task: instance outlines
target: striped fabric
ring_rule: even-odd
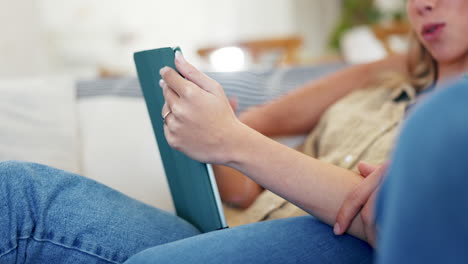
[[[293,90],[309,81],[317,78],[345,67],[343,64],[332,64],[318,67],[294,67],[265,71],[224,72],[209,72],[207,75],[219,82],[225,90],[228,97],[237,97],[239,103],[238,112],[242,112],[246,108],[273,100]],[[78,99],[85,99],[89,97],[100,96],[142,97],[142,94],[137,77],[127,77],[125,78],[86,80],[77,81],[77,95]]]

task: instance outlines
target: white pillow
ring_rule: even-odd
[[[78,103],[79,119],[81,133],[83,158],[83,175],[94,179],[148,204],[171,212],[175,212],[168,185],[145,103],[142,98],[136,98],[105,96],[97,97],[81,98]]]
[[[0,160],[24,160],[44,164],[80,174],[79,149],[79,139],[77,133],[77,125],[74,80],[68,77],[37,77],[25,79],[0,79]]]

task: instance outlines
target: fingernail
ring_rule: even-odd
[[[175,57],[178,62],[181,63],[185,63],[185,59],[180,51],[177,50],[175,53]]]
[[[159,84],[161,88],[163,88],[165,83],[166,82],[162,79],[160,79]]]
[[[170,68],[166,66],[166,67],[161,68],[159,73],[160,73],[161,76],[165,74],[169,69]]]
[[[335,235],[340,235],[341,233],[341,228],[339,224],[337,222],[334,226],[334,229],[333,230]]]

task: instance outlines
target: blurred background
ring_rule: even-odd
[[[406,49],[405,37],[408,29],[404,21],[404,0],[196,0],[174,0],[170,1],[152,0],[0,0],[0,76],[19,76],[58,73],[72,74],[80,78],[86,78],[127,75],[134,75],[133,51],[169,46],[180,46],[188,59],[203,70],[212,71],[230,71],[286,65],[305,65],[340,60],[351,63],[358,63],[382,57],[389,53]]]
[[[0,160],[20,160],[37,162],[83,175],[108,185],[134,198],[169,211],[174,211],[162,163],[147,110],[135,72],[133,57],[135,51],[165,47],[180,46],[188,60],[203,70],[222,85],[227,95],[238,99],[238,112],[275,99],[307,83],[352,64],[371,61],[406,50],[409,30],[404,13],[404,0],[119,0],[0,0],[0,141]],[[282,142],[292,147],[304,141],[304,135],[300,135]]]

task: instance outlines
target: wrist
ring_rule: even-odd
[[[257,132],[251,128],[238,120],[235,128],[231,130],[231,136],[226,143],[222,166],[223,165],[233,167],[242,162],[246,157],[250,153],[249,148],[252,144],[252,136]]]

